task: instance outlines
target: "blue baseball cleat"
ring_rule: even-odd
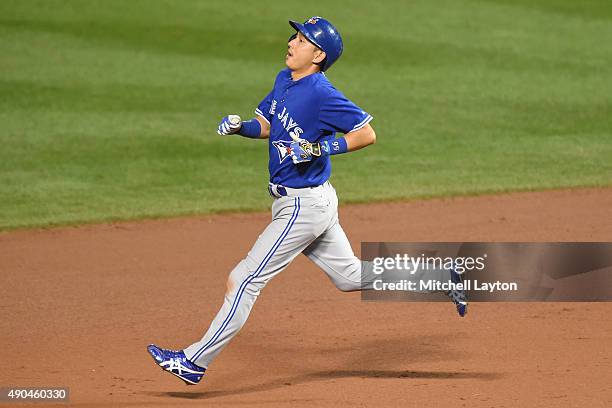
[[[454,289],[447,292],[447,295],[455,305],[458,313],[460,317],[464,317],[467,313],[467,305],[468,307],[467,299],[467,295],[465,290],[458,290]],[[461,274],[457,273],[453,267],[450,271],[451,278],[451,282],[455,283],[459,283],[463,282]]]
[[[162,349],[152,344],[147,347],[147,350],[157,364],[163,369],[183,380],[188,385],[194,385],[200,382],[205,372],[205,368],[200,367],[188,360],[183,351],[177,351]]]

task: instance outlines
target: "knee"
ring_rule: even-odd
[[[228,277],[226,284],[226,293],[229,294],[235,292],[238,288],[249,275],[249,269],[247,263],[243,259],[231,272]]]
[[[238,291],[243,291],[252,296],[258,296],[261,291],[266,285],[267,281],[266,277],[254,276],[256,269],[249,266],[250,264],[248,257],[243,260],[233,269],[228,278],[226,284],[226,295],[232,295]]]
[[[232,274],[231,273],[226,282],[226,292],[227,294],[231,293],[235,291],[237,285],[236,281],[232,276]]]
[[[334,276],[333,280],[335,285],[340,291],[344,292],[348,292],[357,291],[361,290],[361,281],[362,277],[361,270],[361,263],[356,257],[353,262],[346,266],[343,271],[338,271]]]

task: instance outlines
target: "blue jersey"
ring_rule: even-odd
[[[324,74],[320,72],[302,78],[296,81],[292,79],[290,69],[284,69],[277,75],[273,89],[261,102],[255,112],[270,123],[269,152],[269,167],[270,179],[272,183],[292,188],[299,188],[319,186],[329,179],[331,172],[330,156],[314,157],[312,161],[294,164],[288,151],[289,145],[293,142],[292,135],[313,143],[335,137],[336,132],[347,133],[360,129],[371,121],[372,117],[348,99],[332,85]]]

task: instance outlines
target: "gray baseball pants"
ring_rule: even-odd
[[[362,285],[362,263],[354,254],[347,237],[338,221],[338,201],[335,189],[328,182],[315,188],[293,189],[287,188],[287,196],[276,196],[272,206],[272,221],[261,234],[248,254],[231,272],[228,281],[228,289],[225,295],[224,303],[201,340],[184,349],[187,358],[199,366],[206,368],[244,325],[258,296],[267,283],[287,266],[298,254],[303,253],[325,272],[338,289],[345,291],[352,291],[370,289],[372,281],[376,278],[368,262],[364,261],[364,272]],[[270,193],[277,194],[276,187]]]

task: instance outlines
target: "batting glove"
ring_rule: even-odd
[[[228,115],[223,118],[220,123],[218,127],[217,133],[220,135],[228,135],[233,134],[239,131],[242,126],[242,121],[239,115]]]
[[[294,164],[296,164],[311,161],[314,155],[316,157],[321,156],[321,148],[319,143],[314,144],[302,139],[300,139],[290,144],[290,148],[291,152],[290,154]]]

